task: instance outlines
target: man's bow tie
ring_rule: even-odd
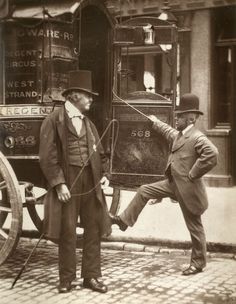
[[[71,116],[71,118],[77,118],[75,117],[82,119],[84,118],[84,115],[80,114],[76,114],[76,115]]]

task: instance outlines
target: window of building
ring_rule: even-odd
[[[213,61],[213,90],[214,118],[213,116],[214,125],[220,127],[231,126],[235,104],[235,73],[234,69],[235,65],[236,55],[236,7],[230,7],[215,9],[213,12],[213,24],[214,38]]]

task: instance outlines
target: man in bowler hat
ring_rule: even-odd
[[[92,90],[91,72],[84,70],[69,71],[69,87],[62,94],[65,98],[65,104],[48,115],[42,124],[40,136],[40,165],[48,183],[49,187],[44,203],[45,207],[44,228],[45,237],[58,242],[59,254],[59,293],[70,292],[75,285],[76,275],[76,228],[79,215],[81,225],[84,229],[83,238],[83,248],[81,274],[84,287],[104,294],[107,290],[107,286],[97,278],[101,277],[100,250],[101,236],[111,234],[111,225],[104,195],[102,191],[102,185],[110,183],[104,175],[107,170],[107,161],[95,126],[84,114],[90,107],[93,95],[99,95]]]
[[[213,168],[217,163],[218,152],[216,147],[210,142],[206,136],[195,127],[195,123],[199,116],[204,114],[199,109],[199,100],[196,95],[188,93],[183,95],[180,100],[180,104],[175,114],[176,125],[176,129],[161,121],[152,115],[149,117],[153,124],[153,129],[160,134],[167,140],[170,145],[169,155],[165,172],[166,178],[158,182],[141,186],[127,208],[118,216],[109,215],[113,224],[117,224],[124,232],[128,226],[133,226],[142,210],[148,201],[152,202],[160,202],[162,198],[169,197],[179,203],[186,225],[190,233],[192,244],[192,253],[189,267],[182,272],[183,275],[192,275],[201,272],[206,265],[206,242],[204,230],[201,219],[201,215],[208,208],[208,203],[206,191],[202,179],[203,175]]]

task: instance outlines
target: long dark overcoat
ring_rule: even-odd
[[[69,189],[72,182],[68,174],[67,132],[68,132],[67,122],[68,118],[64,105],[46,117],[42,124],[40,134],[40,150],[39,148],[40,165],[44,175],[46,177],[49,187],[44,200],[44,232],[46,236],[51,239],[58,239],[60,234],[61,226],[61,221],[62,203],[58,200],[56,192],[54,187],[61,183],[66,183]],[[94,181],[94,185],[97,185],[107,169],[108,169],[107,159],[104,153],[101,143],[99,143],[99,136],[95,126],[86,116],[84,118],[87,133],[88,149],[88,153],[90,157],[90,163],[92,170],[92,177]],[[107,207],[104,195],[100,185],[95,188],[97,198],[101,204],[103,209],[103,218],[101,224],[101,230],[103,235],[109,235],[111,232],[111,224],[108,215]]]
[[[218,150],[204,134],[193,126],[193,127],[186,132],[180,139],[177,139],[178,131],[162,121],[158,121],[153,124],[153,127],[157,132],[162,134],[169,143],[170,147],[170,151],[166,168],[171,167],[171,173],[180,194],[185,205],[193,214],[200,215],[208,208],[208,200],[206,191],[202,177],[208,172],[217,164]],[[189,175],[191,179],[190,181]]]

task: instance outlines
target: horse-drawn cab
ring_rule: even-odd
[[[44,5],[33,2],[14,0],[14,5],[1,21],[1,39],[0,50],[2,64],[0,71],[2,81],[0,85],[0,264],[4,262],[14,249],[21,234],[23,207],[27,208],[31,218],[37,229],[41,232],[43,216],[42,199],[46,191],[44,178],[40,169],[38,152],[40,127],[43,119],[56,108],[63,104],[61,93],[67,87],[69,71],[77,68],[91,70],[93,77],[93,88],[100,94],[95,99],[89,115],[96,125],[101,136],[112,119],[119,121],[103,137],[103,144],[110,158],[110,165],[112,200],[108,199],[110,211],[116,213],[119,207],[119,194],[121,189],[135,189],[139,184],[163,177],[167,147],[160,138],[154,136],[146,116],[153,113],[170,124],[172,120],[172,111],[175,103],[176,71],[176,27],[155,17],[135,18],[119,24],[111,17],[102,0],[72,1],[45,1]]]

